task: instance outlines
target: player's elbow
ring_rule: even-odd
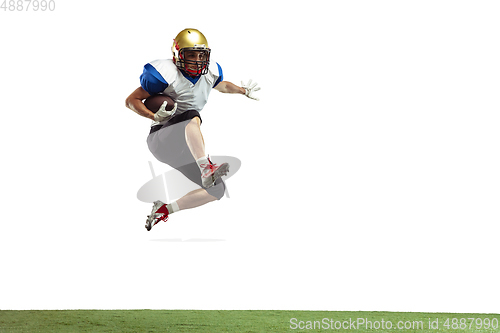
[[[132,101],[131,102],[131,98],[132,97],[128,96],[125,101],[125,106],[130,109],[131,109]]]
[[[125,106],[129,109],[131,109],[131,102],[128,96],[127,99],[125,101]]]
[[[134,106],[137,99],[133,95],[128,96],[125,101],[125,106],[130,109],[133,110],[134,110]]]
[[[150,96],[151,95],[147,92],[141,87],[139,87],[126,98],[125,102],[125,106],[130,109],[134,110],[134,108],[136,108],[139,103],[142,103],[142,99],[143,100]]]

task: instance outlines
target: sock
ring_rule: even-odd
[[[178,211],[179,211],[179,207],[177,203],[177,201],[176,203],[175,201],[171,203],[166,205],[168,210],[169,214],[172,214]]]
[[[208,159],[208,155],[206,156],[205,156],[196,160],[196,162],[201,171],[203,172],[203,169],[205,169],[200,166],[200,165],[204,164],[208,164],[209,163]]]

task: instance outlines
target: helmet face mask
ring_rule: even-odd
[[[195,29],[185,29],[179,33],[174,40],[172,48],[174,62],[179,69],[190,76],[199,76],[208,73],[208,68],[210,57],[210,49],[208,46],[208,42],[202,33]]]
[[[179,68],[191,76],[198,76],[207,74],[208,70],[209,61],[210,55],[210,50],[204,49],[201,50],[196,48],[185,48],[180,50],[179,55],[179,60],[178,64],[176,63]]]

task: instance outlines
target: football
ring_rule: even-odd
[[[165,100],[168,103],[166,109],[168,111],[172,110],[174,106],[174,100],[166,95],[160,94],[156,94],[158,95],[153,95],[144,100],[144,102],[143,102],[148,109],[154,113],[156,113],[159,109]]]

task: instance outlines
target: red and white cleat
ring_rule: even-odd
[[[151,215],[148,215],[148,216],[145,227],[148,231],[150,231],[152,227],[161,221],[167,222],[169,213],[166,204],[158,200],[159,201],[155,201],[152,210]]]
[[[208,159],[209,163],[205,164],[201,164],[200,167],[202,171],[202,177],[201,175],[202,183],[203,187],[208,188],[214,185],[217,179],[221,177],[226,175],[229,171],[229,163],[223,163],[220,165],[214,164]]]

